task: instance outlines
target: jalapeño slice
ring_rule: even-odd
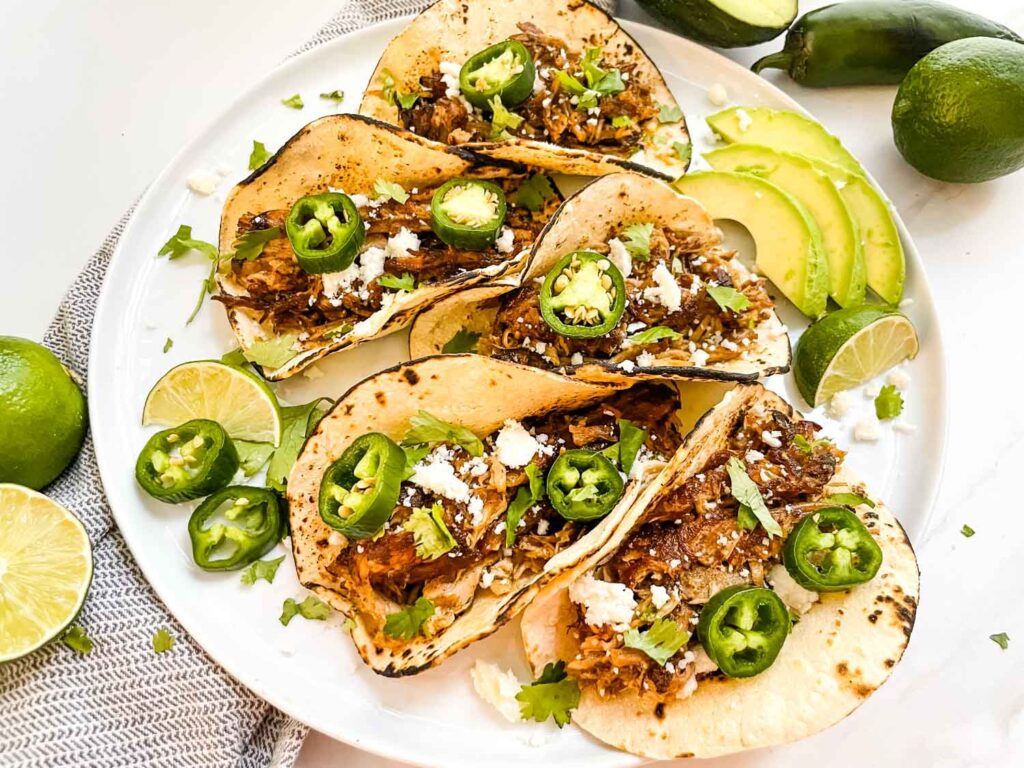
[[[609,513],[621,497],[624,489],[624,483],[617,469],[607,458],[599,453],[583,449],[564,451],[554,462],[548,472],[546,480],[546,490],[551,504],[562,517],[570,520],[583,521],[598,519]]]
[[[796,582],[807,589],[820,592],[841,591],[869,581],[878,573],[883,557],[881,549],[869,531],[856,515],[848,509],[836,507],[818,510],[801,520],[793,529],[783,546],[783,561],[787,570]]]
[[[225,431],[217,422],[197,418],[174,428],[158,432],[149,439],[138,456],[135,471],[136,481],[149,495],[164,502],[175,503],[196,499],[209,494],[227,485],[239,468],[239,458],[235,446]]]
[[[336,272],[346,269],[354,260],[365,239],[365,230],[362,220],[354,203],[348,196],[340,193],[325,193],[303,197],[294,204],[287,217],[285,229],[300,266],[306,273],[313,274]]]
[[[505,220],[507,209],[505,196],[501,188],[491,182],[463,179],[453,179],[440,186],[433,194],[431,202],[432,230],[443,242],[454,247],[472,250],[481,250],[493,245]]]
[[[188,528],[195,563],[204,570],[217,571],[239,569],[257,560],[273,548],[280,539],[282,528],[280,504],[277,494],[267,489],[248,486],[229,486],[208,497],[191,515]]]
[[[397,503],[406,462],[405,452],[383,433],[367,433],[355,439],[346,449],[340,458],[329,466],[322,479],[319,495],[319,511],[324,522],[350,539],[370,538],[379,532],[390,517]]]
[[[748,585],[737,585],[717,592],[705,605],[700,614],[697,630],[702,647],[725,675],[735,678],[745,678],[754,676],[769,668],[775,661],[789,633],[790,617],[788,609],[780,597],[770,589]]]
[[[591,251],[577,251],[564,256],[547,274],[541,287],[539,299],[541,315],[547,324],[558,333],[569,338],[591,338],[604,335],[616,327],[625,310],[625,288],[623,276],[607,257]]]
[[[491,46],[471,56],[461,68],[459,76],[460,89],[464,97],[475,107],[487,109],[491,100],[497,95],[506,107],[513,107],[525,101],[532,94],[535,78],[535,64],[530,54],[522,43],[510,39]]]

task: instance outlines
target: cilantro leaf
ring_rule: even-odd
[[[687,163],[690,161],[692,154],[692,144],[677,141],[673,141],[672,147],[677,157],[681,163]]]
[[[635,628],[630,629],[623,633],[623,642],[626,647],[637,649],[643,652],[660,665],[664,666],[672,656],[690,640],[690,633],[682,628],[674,621],[662,618],[655,621],[649,629],[642,632]]]
[[[401,185],[397,183],[391,182],[379,178],[375,181],[374,190],[378,200],[383,199],[393,199],[401,205],[408,201],[409,195]]]
[[[297,333],[281,334],[271,339],[254,341],[243,353],[246,359],[262,368],[275,369],[280,368],[299,353],[293,348],[297,340]]]
[[[173,340],[169,336],[165,341],[165,342],[162,348],[163,353],[167,353],[173,346]]]
[[[404,109],[408,109],[412,107],[419,98],[419,92],[414,92],[404,93],[398,90],[396,86],[396,82],[393,74],[390,70],[386,69],[382,71],[382,94],[386,101],[394,103]]]
[[[633,127],[635,124],[631,117],[624,115],[613,116],[611,123],[613,128],[622,128]]]
[[[76,624],[69,629],[62,637],[62,642],[73,651],[80,654],[89,654],[93,648],[93,641],[88,636],[84,628]]]
[[[291,597],[284,600],[282,613],[279,620],[282,625],[287,626],[294,617],[298,615],[308,620],[326,620],[331,614],[331,607],[314,595],[309,595],[300,603]]]
[[[555,664],[548,662],[539,678],[534,682],[522,687],[516,698],[520,703],[520,711],[524,720],[545,721],[552,716],[560,729],[571,721],[571,710],[579,706],[580,690],[576,681],[565,674],[565,662],[560,661]]]
[[[192,228],[188,225],[180,225],[177,231],[160,249],[156,255],[161,256],[167,255],[172,261],[194,251],[199,252],[208,258],[215,261],[219,259],[219,254],[216,246],[208,242],[192,238]]]
[[[1009,644],[1010,638],[1007,633],[1001,631],[1001,633],[990,635],[989,638],[999,646],[1003,650],[1007,650]]]
[[[626,419],[618,419],[619,436],[618,451],[620,468],[628,475],[632,468],[637,456],[647,437],[647,432]]]
[[[751,508],[744,504],[740,504],[737,514],[737,530],[753,530],[757,525],[758,521]]]
[[[213,261],[211,265],[209,274],[203,279],[198,297],[189,316],[186,321],[186,325],[191,324],[199,312],[207,295],[212,295],[216,289],[216,276],[219,263],[219,258]]]
[[[402,610],[386,616],[383,632],[390,637],[409,640],[421,633],[424,622],[435,613],[435,605],[428,599],[420,596],[414,604]]]
[[[303,405],[285,407],[281,409],[282,432],[279,445],[272,455],[267,471],[266,481],[268,486],[282,493],[286,491],[288,477],[306,439],[311,433],[328,407],[333,403],[330,399],[318,398]]]
[[[329,92],[323,92],[318,95],[322,99],[332,101],[339,104],[344,101],[345,96],[343,91],[337,89]]]
[[[152,637],[151,641],[154,652],[158,654],[163,653],[172,649],[175,641],[173,636],[164,628],[159,628]]]
[[[741,292],[730,286],[708,285],[707,292],[721,309],[726,310],[730,310],[738,314],[747,309],[750,305],[749,299]]]
[[[800,434],[794,436],[793,441],[794,445],[800,450],[806,454],[811,454],[816,447],[829,445],[832,443],[827,439],[816,439],[812,441],[807,440],[807,438]]]
[[[520,185],[518,189],[513,193],[512,200],[513,204],[535,213],[543,209],[545,201],[556,195],[550,177],[542,173],[536,173]]]
[[[517,129],[522,123],[524,118],[508,110],[502,102],[498,95],[496,95],[488,102],[492,112],[491,127],[491,139],[507,139],[512,137],[508,131]]]
[[[442,354],[453,354],[470,352],[474,352],[478,341],[481,336],[480,333],[463,330],[458,330],[449,341],[445,343],[441,350]]]
[[[412,292],[415,288],[415,279],[413,275],[409,273],[404,273],[401,277],[385,274],[378,278],[378,282],[382,287],[402,291],[407,291]]]
[[[975,530],[965,523],[961,529],[961,533],[965,538],[969,538],[975,535]]]
[[[241,584],[252,586],[256,581],[261,579],[269,583],[273,583],[275,577],[279,567],[286,557],[283,555],[275,559],[269,560],[258,560],[249,565],[241,574]]]
[[[233,441],[239,457],[240,467],[247,478],[257,473],[269,460],[274,451],[273,444],[235,439]]]
[[[248,163],[248,167],[250,171],[254,171],[263,166],[272,154],[266,149],[265,145],[261,142],[254,140]]]
[[[289,97],[280,101],[285,106],[293,109],[300,110],[304,108],[304,103],[300,94],[297,93]]]
[[[625,245],[626,249],[636,258],[646,260],[650,258],[650,241],[654,226],[653,223],[635,223],[623,229],[623,234],[626,238]]]
[[[625,90],[625,84],[618,69],[605,70],[598,65],[603,50],[598,47],[590,47],[586,52],[581,62],[581,67],[590,89],[600,95],[612,95]]]
[[[245,357],[243,351],[239,346],[221,356],[221,362],[236,367],[242,367],[247,365],[248,361]]]
[[[633,344],[642,345],[654,343],[666,339],[676,340],[683,337],[681,334],[670,328],[663,326],[654,326],[627,337],[627,340]]]
[[[433,560],[443,555],[455,547],[456,543],[445,523],[442,516],[444,511],[441,504],[435,503],[431,508],[414,508],[410,516],[403,525],[403,529],[413,535],[415,541],[416,553],[419,557],[428,560]]]
[[[890,420],[900,415],[903,411],[904,403],[902,396],[894,385],[885,385],[881,389],[874,401],[876,415],[879,420]]]
[[[418,463],[429,453],[431,449],[429,444],[423,444],[414,446],[402,446],[406,460],[406,466],[403,475],[403,480],[409,479],[414,473],[414,466]]]
[[[681,109],[678,105],[660,104],[658,117],[659,123],[673,123],[678,122],[684,117]]]
[[[521,486],[506,512],[505,547],[512,547],[514,543],[518,526],[523,516],[528,509],[543,498],[545,494],[544,478],[537,466],[531,463],[526,466],[525,470],[528,480],[527,485]]]
[[[252,261],[261,255],[266,244],[271,241],[280,237],[282,233],[278,226],[266,229],[249,231],[236,238],[233,244],[233,252],[227,256],[233,259],[247,261]]]
[[[743,463],[733,457],[728,460],[726,467],[731,483],[731,493],[741,506],[740,512],[743,512],[743,505],[747,507],[764,528],[769,536],[782,536],[782,530],[778,523],[771,515],[765,504],[757,486],[746,473]],[[749,523],[749,516],[745,516],[744,522]],[[741,523],[738,515],[738,525]]]
[[[846,506],[855,507],[861,505],[866,505],[870,508],[874,508],[875,504],[872,500],[864,496],[853,493],[839,493],[828,496],[822,499],[823,503],[836,504]]]
[[[402,441],[402,445],[414,445],[444,443],[453,443],[459,445],[473,456],[481,456],[483,452],[483,445],[479,438],[467,428],[444,421],[435,417],[426,411],[421,410],[410,419],[410,427]]]

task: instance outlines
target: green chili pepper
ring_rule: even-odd
[[[807,589],[820,592],[840,591],[870,581],[879,570],[883,557],[881,549],[869,531],[856,515],[848,509],[835,507],[818,510],[800,521],[793,529],[783,546],[783,561],[787,570],[796,582]]]
[[[459,76],[460,89],[465,98],[475,107],[486,109],[490,101],[497,95],[505,106],[513,107],[524,101],[532,94],[535,78],[535,67],[533,59],[523,44],[517,41],[507,40],[491,46],[471,56],[461,68]]]
[[[542,284],[539,298],[541,315],[547,324],[558,333],[569,338],[591,338],[604,335],[617,326],[625,308],[625,284],[622,274],[606,256],[590,251],[577,251],[564,256],[547,274]]]
[[[226,486],[239,468],[239,457],[235,446],[222,427],[214,421],[198,419],[186,422],[178,427],[158,432],[149,439],[138,456],[135,471],[136,480],[149,495],[164,502],[175,503],[196,499]]]
[[[202,569],[211,571],[236,570],[255,562],[272,549],[281,537],[281,514],[279,498],[274,492],[267,489],[247,486],[229,486],[208,497],[191,515],[188,528],[195,563]]]
[[[462,179],[453,179],[440,186],[433,194],[431,203],[432,229],[443,242],[454,247],[473,250],[481,250],[493,245],[505,220],[507,209],[505,195],[499,187],[491,182]]]
[[[787,638],[791,623],[788,609],[782,599],[770,589],[748,585],[737,585],[717,592],[705,605],[700,614],[697,630],[699,640],[709,656],[727,676],[735,678],[752,677],[769,668],[774,662]]]
[[[934,49],[946,43],[966,37],[986,37],[1007,39],[1020,43],[1024,40],[1010,29],[971,12],[944,3],[927,0],[905,0],[895,3],[890,0],[862,0],[835,4],[811,11],[797,20],[787,33],[784,49],[760,59],[752,67],[756,73],[768,68],[785,69],[796,82],[809,87],[900,83],[916,62]]]
[[[285,229],[300,266],[306,273],[315,274],[341,271],[350,266],[365,240],[364,225],[355,205],[348,196],[340,193],[325,193],[303,197],[294,204],[287,217]]]
[[[319,509],[322,519],[330,526],[350,539],[366,539],[377,534],[390,517],[398,501],[400,488],[406,465],[405,451],[382,433],[368,433],[359,437],[348,446],[340,458],[329,466],[322,479],[319,495]]]
[[[611,511],[622,495],[624,488],[624,483],[617,469],[607,458],[599,453],[583,449],[564,451],[554,462],[548,472],[546,480],[546,490],[551,504],[562,517],[571,520],[583,521],[601,518]]]

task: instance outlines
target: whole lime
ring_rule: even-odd
[[[893,134],[897,148],[909,163],[927,176],[948,182],[981,182],[1011,173],[1024,166],[1024,45],[1006,40],[976,37],[958,40],[941,46],[922,58],[908,73],[899,88],[892,111]]]
[[[16,337],[0,336],[0,483],[15,483],[39,490],[58,476],[76,456],[83,442],[86,426],[86,409],[83,395],[62,364],[49,350],[34,342]]]

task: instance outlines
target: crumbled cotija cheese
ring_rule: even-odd
[[[521,718],[520,709],[520,704],[515,697],[521,689],[521,684],[510,670],[503,671],[493,663],[478,659],[470,671],[474,689],[481,699],[490,704],[507,720],[511,722],[519,722]]]
[[[520,422],[512,419],[507,419],[495,439],[496,456],[501,463],[508,467],[519,468],[527,465],[540,448],[539,443],[523,426]]]
[[[499,253],[506,254],[511,253],[514,247],[514,232],[509,226],[503,226],[500,233],[495,242],[495,246]]]
[[[658,609],[662,608],[669,600],[669,595],[667,589],[660,585],[655,584],[651,586],[651,601],[653,606]]]
[[[585,621],[592,626],[611,625],[617,631],[624,631],[628,628],[636,606],[635,594],[624,584],[596,580],[592,573],[588,572],[570,585],[569,592],[570,601],[585,608]]]
[[[632,257],[628,250],[619,238],[613,238],[608,241],[609,251],[608,255],[609,259],[621,273],[624,278],[630,276],[632,267]]]
[[[801,614],[807,613],[815,602],[819,601],[819,593],[806,589],[797,583],[790,575],[783,564],[777,564],[770,570],[769,579],[773,586],[774,590],[787,606]]]
[[[644,298],[650,301],[660,303],[666,307],[671,313],[680,310],[682,293],[680,286],[664,262],[662,260],[655,268],[651,275],[657,286],[644,289]]]

